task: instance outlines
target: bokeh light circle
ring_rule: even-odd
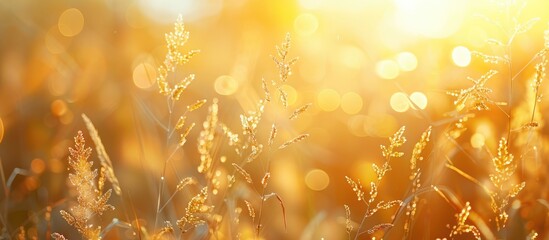
[[[362,97],[358,94],[354,92],[348,92],[343,95],[341,99],[341,107],[344,112],[348,114],[355,114],[361,111],[363,106],[363,102]]]
[[[463,46],[458,46],[454,48],[452,52],[452,59],[455,65],[461,67],[466,67],[470,64],[471,60],[471,53],[469,49]]]
[[[295,88],[290,85],[285,84],[281,86],[281,88],[287,95],[287,101],[288,105],[292,105],[296,103],[298,98],[298,92]]]
[[[333,111],[337,109],[339,107],[341,100],[340,96],[338,92],[332,89],[324,89],[319,92],[319,93],[317,97],[317,101],[318,105],[322,110],[327,111]]]
[[[400,70],[407,72],[415,70],[417,68],[418,62],[417,58],[413,53],[409,52],[402,52],[397,55],[396,59],[398,64],[400,68]]]
[[[390,105],[393,110],[397,112],[406,112],[410,107],[410,103],[408,97],[405,93],[401,92],[397,92],[393,94],[390,99]]]
[[[316,191],[321,191],[325,189],[326,189],[329,184],[330,181],[329,176],[326,172],[320,169],[313,169],[306,174],[305,179],[306,186],[310,189]]]
[[[485,144],[486,139],[484,135],[480,133],[477,132],[472,135],[470,141],[472,147],[478,149],[482,148]]]
[[[414,93],[410,94],[410,99],[413,103],[414,104],[410,104],[412,108],[416,109],[416,106],[420,108],[421,109],[425,109],[427,105],[428,101],[427,98],[425,94],[421,92],[412,92]]]
[[[52,102],[50,108],[51,106],[51,111],[53,115],[59,117],[64,115],[68,111],[68,107],[64,100],[57,99]]]
[[[239,88],[239,84],[236,79],[235,79],[231,76],[226,75],[222,75],[217,78],[214,83],[214,88],[217,93],[221,95],[226,95],[226,96],[234,94],[238,89]]]
[[[45,171],[46,165],[45,161],[39,158],[36,158],[32,160],[30,166],[32,172],[36,174],[40,174]]]
[[[155,84],[156,80],[156,71],[155,67],[150,64],[146,63],[143,63],[136,66],[133,71],[133,81],[134,83],[138,88],[145,89],[149,88]]]
[[[63,36],[68,37],[72,37],[78,35],[82,30],[84,26],[84,17],[81,11],[75,8],[71,8],[64,11],[60,16],[58,20],[58,27],[59,31]]]
[[[376,68],[375,69],[376,73],[380,78],[389,80],[394,79],[398,77],[400,73],[400,68],[397,62],[393,60],[382,60],[376,64]]]
[[[298,34],[306,36],[311,35],[317,31],[318,27],[318,20],[316,16],[312,14],[308,13],[304,13],[302,14],[301,14],[295,19],[294,24],[294,28],[295,30]]]

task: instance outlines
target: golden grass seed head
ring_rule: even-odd
[[[345,210],[346,226],[346,230],[348,234],[351,234],[353,227],[351,221],[351,213],[350,209],[348,205],[344,205]]]
[[[187,117],[185,116],[180,116],[180,117],[177,122],[175,126],[176,131],[177,130],[181,130],[185,124],[186,120]]]
[[[248,210],[249,215],[253,220],[255,217],[255,211],[252,205],[249,201],[245,200],[244,201],[246,205]]]
[[[237,164],[236,163],[232,163],[232,166],[236,169],[238,173],[242,175],[246,181],[247,182],[250,184],[252,184],[252,180],[250,175],[247,171]]]
[[[264,187],[262,188],[266,188],[268,184],[268,182],[271,176],[270,172],[266,172],[264,176],[261,181],[262,186]]]
[[[194,103],[194,104],[187,106],[187,111],[191,112],[196,110],[202,107],[207,101],[206,99],[201,99],[203,100],[199,100]]]
[[[291,120],[296,118],[301,114],[305,112],[306,110],[313,104],[309,103],[307,104],[306,104],[299,108],[295,110],[289,118]]]
[[[274,123],[273,122],[271,129],[271,130],[268,141],[268,145],[271,146],[272,146],[276,137],[277,133],[277,129]]]
[[[269,102],[271,101],[271,97],[269,89],[266,82],[264,78],[262,78],[262,88],[264,92],[265,98],[266,101]]]
[[[309,137],[309,134],[302,134],[282,144],[278,149],[283,149],[293,144],[301,141]]]
[[[347,176],[345,176],[345,178],[347,182],[351,187],[352,189],[355,193],[357,195],[358,201],[361,201],[365,199],[364,197],[364,193],[362,189],[362,184],[361,186],[360,180],[357,180],[357,182],[353,181],[352,179]]]

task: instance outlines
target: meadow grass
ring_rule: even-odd
[[[199,55],[200,50],[187,50],[190,34],[179,16],[172,31],[165,34],[166,53],[157,68],[156,97],[167,103],[162,109],[144,104],[141,108],[160,135],[156,140],[162,148],[160,157],[152,159],[159,168],[133,177],[147,179],[152,187],[146,209],[136,209],[135,200],[140,197],[126,189],[123,178],[117,177],[125,170],[116,168],[101,137],[103,130],[95,127],[92,116],[81,115],[88,134],[77,131],[67,151],[68,181],[63,200],[38,211],[17,227],[9,223],[11,188],[18,175],[33,177],[30,170],[15,168],[7,178],[1,161],[0,168],[4,192],[1,239],[120,239],[236,239],[293,238],[284,232],[294,224],[288,216],[292,213],[279,190],[273,183],[290,177],[289,173],[272,170],[272,164],[290,155],[300,155],[302,150],[314,145],[312,134],[293,130],[298,119],[310,111],[318,110],[314,103],[290,104],[290,93],[286,90],[298,61],[290,52],[293,48],[291,36],[287,34],[271,56],[277,77],[253,79],[250,84],[255,97],[251,107],[226,114],[228,104],[221,98],[204,99],[189,92],[202,76],[186,72],[191,60]],[[453,104],[444,115],[424,118],[426,127],[416,136],[411,122],[401,127],[380,145],[379,152],[371,152],[370,181],[364,182],[348,174],[330,177],[345,179],[346,191],[353,195],[338,209],[308,209],[322,218],[324,213],[340,225],[342,239],[532,239],[548,237],[547,214],[549,207],[544,176],[547,171],[543,113],[542,109],[545,73],[549,48],[549,29],[545,33],[543,47],[523,66],[516,66],[513,49],[517,37],[528,34],[539,18],[521,21],[522,3],[511,2],[500,8],[502,19],[484,18],[493,28],[502,31],[501,37],[486,39],[494,52],[473,51],[472,55],[486,64],[484,72],[471,72],[460,89],[444,90]],[[498,127],[491,139],[473,140],[478,127],[487,121]],[[407,186],[403,192],[393,191],[392,179],[405,179]],[[410,97],[410,103],[421,116],[428,116]],[[333,201],[337,197],[326,194],[314,201]],[[62,228],[59,221],[51,221],[55,217],[63,219],[70,228]],[[503,82],[504,88],[493,88],[493,81]],[[86,139],[91,139],[95,147],[95,153],[86,143]],[[540,217],[534,213],[541,208],[545,213]],[[316,224],[312,219],[308,226],[313,230]],[[526,76],[525,71],[533,71],[532,77]],[[451,213],[449,218],[435,215]],[[404,165],[405,171],[393,171]],[[141,152],[151,146],[141,145]]]

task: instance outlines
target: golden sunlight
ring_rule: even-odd
[[[549,0],[79,0],[0,0],[0,186],[0,239],[266,239],[549,239],[547,208],[549,161],[548,101],[549,87]]]

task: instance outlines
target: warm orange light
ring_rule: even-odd
[[[467,12],[467,4],[464,4],[462,0],[395,0],[394,3],[396,7],[396,22],[403,32],[409,32],[433,38],[445,38],[455,33],[460,27]]]
[[[401,92],[397,92],[393,94],[390,99],[390,105],[393,110],[397,112],[406,112],[410,107],[410,103],[408,97],[405,93]]]
[[[426,96],[424,93],[420,92],[414,92],[409,96],[410,98],[410,100],[414,103],[409,105],[415,109],[417,105],[420,109],[425,109],[427,105],[428,101]]]
[[[479,149],[483,147],[485,144],[486,139],[484,135],[480,133],[477,132],[472,135],[470,141],[472,147],[475,148]]]
[[[341,99],[341,107],[344,112],[348,114],[355,114],[361,111],[363,104],[363,102],[361,96],[354,92],[351,92],[344,94]]]
[[[296,18],[294,22],[294,28],[295,30],[298,34],[306,36],[314,34],[318,28],[318,20],[316,16],[312,14],[307,13],[303,13]]]
[[[341,100],[340,96],[338,92],[332,89],[325,89],[321,91],[320,92],[317,97],[317,101],[318,105],[322,110],[327,111],[333,111],[335,110],[339,107]]]
[[[327,173],[324,171],[320,169],[313,169],[306,174],[305,178],[305,182],[308,188],[315,191],[321,191],[323,190],[329,185],[330,179]]]
[[[45,161],[41,159],[37,158],[31,161],[31,171],[36,174],[40,174],[45,170],[46,166]]]
[[[0,143],[2,142],[4,134],[4,125],[1,117],[0,120]]]
[[[226,75],[222,75],[217,78],[214,83],[214,88],[217,93],[221,95],[231,95],[235,93],[238,89],[239,87],[239,83],[231,76]]]
[[[287,95],[287,99],[288,105],[292,105],[296,103],[298,98],[298,93],[296,89],[290,85],[286,84],[285,84],[281,86],[281,87]]]
[[[452,52],[452,59],[455,65],[461,67],[466,67],[470,64],[471,60],[471,53],[468,48],[461,46],[457,46],[459,47],[455,47]]]
[[[58,22],[58,28],[60,33],[64,36],[68,37],[72,37],[78,35],[82,31],[84,24],[84,17],[80,10],[75,8],[71,8],[64,11],[60,16]]]
[[[402,52],[397,55],[396,59],[399,66],[401,70],[407,72],[415,70],[417,68],[418,62],[417,58],[413,53],[409,52]]]
[[[52,114],[59,117],[65,114],[67,111],[68,110],[67,105],[65,102],[66,101],[60,100],[59,99],[54,101],[51,104],[51,110]]]
[[[397,78],[400,73],[400,69],[398,63],[393,60],[382,60],[376,64],[376,68],[375,70],[378,76],[383,79],[388,79],[388,80]]]
[[[133,73],[133,81],[134,83],[138,88],[145,89],[149,88],[155,84],[156,80],[156,71],[155,67],[150,64],[146,63],[141,63],[134,68]]]

